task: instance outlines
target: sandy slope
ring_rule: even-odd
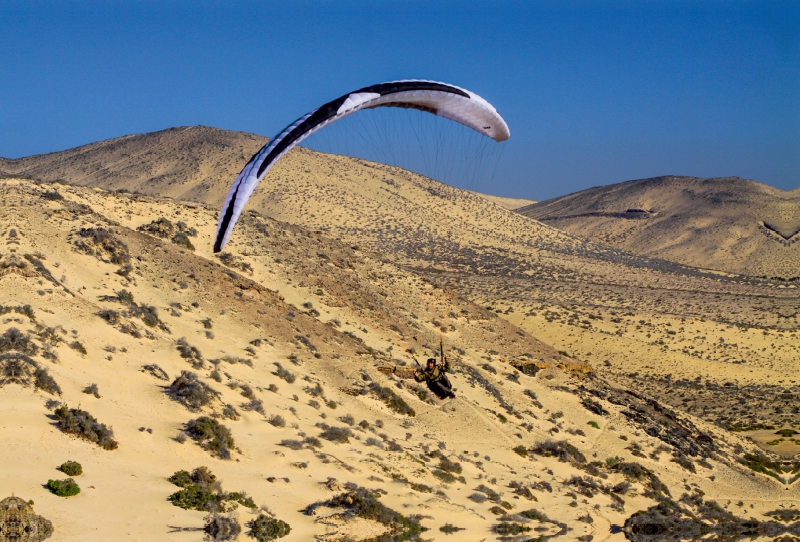
[[[535,201],[522,198],[514,198],[490,195],[474,192],[477,194],[510,210],[518,209],[536,203]]]
[[[18,180],[2,183],[2,306],[32,306],[33,319],[12,310],[1,317],[0,334],[12,327],[29,334],[53,327],[55,362],[41,357],[46,340],[32,359],[49,370],[62,389],[61,401],[83,408],[113,428],[120,448],[109,452],[58,431],[45,404],[51,395],[12,383],[1,387],[3,442],[12,443],[0,451],[0,492],[35,500],[35,511],[54,522],[54,540],[200,540],[202,532],[171,532],[176,527],[201,527],[203,513],[175,508],[165,498],[177,489],[165,480],[176,470],[208,465],[229,491],[243,490],[293,526],[288,540],[307,540],[338,529],[300,512],[305,506],[336,494],[322,485],[330,477],[387,492],[380,501],[403,514],[422,514],[427,539],[446,539],[437,529],[446,522],[468,529],[445,537],[449,540],[492,540],[493,502],[476,503],[468,498],[481,483],[499,493],[514,511],[536,509],[571,528],[564,540],[592,534],[594,540],[621,540],[608,529],[654,502],[635,481],[622,509],[605,494],[582,496],[564,482],[585,472],[554,457],[519,457],[512,446],[532,447],[548,438],[569,440],[591,460],[617,456],[639,462],[653,470],[677,498],[691,484],[734,511],[739,498],[749,514],[759,514],[796,499],[797,485],[784,487],[769,477],[751,475],[735,461],[734,445],[752,448],[748,441],[695,419],[684,423],[712,437],[717,455],[694,475],[669,460],[669,451],[657,459],[633,457],[628,447],[636,440],[646,454],[664,442],[645,433],[644,426],[621,413],[626,407],[600,399],[608,415],[592,414],[581,403],[586,385],[607,394],[608,384],[584,377],[582,363],[571,361],[489,310],[440,291],[408,271],[331,238],[257,216],[246,217],[240,229],[244,241],[232,247],[236,260],[251,264],[253,271],[225,268],[200,241],[195,252],[131,229],[161,217],[197,228],[198,240],[209,236],[215,225],[215,210],[146,197],[110,194],[99,190],[57,186],[65,201],[42,197],[52,188]],[[146,363],[156,363],[173,378],[183,370],[192,370],[222,395],[203,412],[219,412],[224,402],[242,413],[239,421],[224,420],[237,442],[232,460],[216,459],[190,441],[181,444],[172,439],[194,414],[164,394],[165,383],[140,370]],[[445,405],[423,403],[408,388],[377,372],[375,366],[410,359],[402,351],[413,346],[424,357],[442,333],[458,368],[453,377],[460,399]],[[115,273],[121,267],[76,250],[80,228],[103,227],[128,246],[132,267],[128,279]],[[102,309],[122,310],[120,303],[100,299],[126,288],[138,304],[154,305],[166,329],[150,328],[135,317],[122,317],[143,334],[135,338],[97,316]],[[337,418],[348,414],[371,425],[344,445],[325,441],[320,453],[279,447],[280,440],[319,435],[318,422],[344,426]],[[69,458],[83,463],[82,494],[68,499],[56,497],[41,487],[50,478],[63,477],[54,467]],[[370,394],[353,396],[345,391],[364,386],[363,374],[397,391],[418,413],[412,418],[391,411]],[[441,483],[431,472],[438,460],[419,455],[437,450],[462,465],[465,482]],[[241,383],[251,386],[269,414],[282,414],[288,425],[276,429],[259,413],[242,409]],[[180,336],[202,352],[203,362],[195,370],[175,347]],[[305,388],[317,383],[338,408],[310,406]],[[512,480],[528,486],[545,481],[553,490],[531,489],[534,501],[513,493]],[[547,367],[532,377],[515,371],[508,362],[535,361]],[[219,362],[222,383],[211,380],[211,361],[228,355],[253,364]],[[273,375],[276,361],[298,376],[292,385]],[[91,382],[98,384],[100,399],[80,392]],[[363,525],[346,522],[342,528],[361,537]],[[603,483],[620,483],[624,476],[610,471]],[[79,340],[88,351],[85,356],[67,345]],[[427,485],[439,495],[412,488],[411,483]],[[552,523],[541,523],[544,533],[559,531]],[[387,451],[389,441],[396,442],[403,451]],[[240,506],[241,522],[254,516]],[[521,392],[533,391],[542,408]],[[210,317],[213,336],[201,323]],[[505,409],[490,390],[499,390]],[[481,375],[484,385],[469,376]],[[593,522],[577,521],[588,514]]]
[[[0,163],[0,171],[195,200],[181,203],[154,197],[55,185],[66,200],[43,198],[51,187],[18,180],[3,182],[0,218],[6,249],[0,249],[1,306],[33,305],[36,322],[14,312],[2,316],[0,330],[64,326],[64,340],[51,347],[59,359],[55,365],[38,356],[64,390],[63,401],[80,406],[114,427],[121,449],[109,452],[61,434],[47,417],[46,394],[10,384],[0,388],[3,403],[16,405],[2,425],[21,446],[9,451],[2,491],[35,491],[36,511],[55,522],[58,536],[76,540],[97,526],[97,538],[200,540],[198,532],[169,532],[168,526],[200,527],[203,513],[183,511],[163,500],[176,488],[164,480],[177,469],[209,465],[228,490],[245,490],[293,526],[290,541],[365,528],[363,524],[319,523],[299,510],[336,493],[319,484],[330,477],[389,492],[381,500],[404,514],[425,513],[426,538],[443,538],[437,527],[447,522],[467,528],[447,540],[493,539],[491,503],[466,499],[481,483],[499,492],[515,511],[536,509],[574,529],[563,538],[620,539],[608,527],[653,504],[638,481],[620,510],[607,494],[585,497],[563,483],[585,471],[551,457],[520,458],[510,450],[518,443],[530,448],[547,438],[569,440],[593,460],[618,456],[650,467],[677,497],[698,488],[740,517],[795,503],[797,487],[747,472],[736,461],[754,444],[718,426],[797,426],[795,365],[797,356],[798,298],[794,284],[697,269],[585,240],[511,212],[499,204],[395,168],[299,149],[289,154],[257,191],[250,207],[288,224],[246,212],[230,243],[231,269],[209,253],[217,209],[237,168],[263,139],[196,126],[122,138],[60,153]],[[193,414],[163,393],[164,383],[139,370],[144,363],[156,362],[173,377],[192,366],[175,349],[180,336],[201,351],[205,360],[197,374],[223,395],[206,413],[231,403],[243,414],[240,421],[227,421],[242,452],[229,461],[214,459],[194,444],[170,440]],[[370,394],[352,397],[345,391],[364,386],[363,374],[392,387],[375,366],[412,361],[402,351],[414,347],[421,358],[437,349],[440,336],[458,361],[454,380],[461,396],[454,408],[425,404],[406,386],[395,388],[418,413],[413,419],[391,412]],[[695,424],[687,441],[712,434],[715,458],[692,474],[670,460],[671,450],[654,459],[646,456],[663,443],[643,421],[655,412],[631,420],[632,407],[602,400],[607,416],[594,415],[582,404],[590,390],[607,397],[616,385],[653,397]],[[96,313],[122,305],[99,299],[123,288],[133,292],[136,302],[155,306],[169,331],[150,329],[134,317],[126,320],[153,337],[137,339],[104,322]],[[75,250],[78,230],[93,227],[111,228],[130,249],[133,269],[128,280],[115,273],[120,268]],[[322,451],[339,459],[277,446],[282,439],[319,434],[318,422],[344,426],[334,418],[348,413],[373,425],[346,445],[325,442]],[[81,496],[63,501],[40,488],[68,452],[85,465]],[[195,252],[132,230],[161,217],[196,228]],[[466,483],[441,484],[419,453],[440,449],[463,466]],[[269,425],[261,414],[243,411],[241,392],[224,385],[233,380],[251,386],[269,414],[281,413],[289,424],[282,430]],[[318,380],[337,407],[312,408],[303,389]],[[515,494],[509,482],[550,483],[554,492],[532,488],[538,502]],[[222,383],[211,381],[211,360],[227,356],[252,360],[253,366],[221,363]],[[299,377],[290,385],[272,374],[276,360]],[[558,366],[529,377],[508,365]],[[24,253],[40,255],[42,269],[17,264]],[[388,452],[366,442],[398,442],[405,452]],[[92,381],[99,385],[101,399],[80,392]],[[86,358],[66,345],[75,339],[87,345]],[[112,508],[123,523],[94,519]],[[391,474],[445,493],[425,493]],[[33,449],[37,467],[19,467]],[[587,360],[601,378],[585,379],[586,364]],[[643,447],[645,458],[632,455],[633,441]],[[103,486],[103,498],[90,501],[91,492]],[[521,392],[527,388],[535,394],[542,408]],[[610,471],[608,484],[622,481],[622,475]],[[760,446],[771,451],[768,436],[760,435]],[[121,524],[132,534],[118,535]],[[305,470],[291,464],[309,461]]]

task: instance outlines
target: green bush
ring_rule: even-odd
[[[60,466],[60,470],[69,476],[78,476],[82,474],[82,467],[80,463],[72,461],[67,461]]]
[[[186,433],[204,449],[210,453],[222,459],[230,459],[230,452],[234,447],[234,440],[229,429],[214,419],[206,416],[191,420],[186,425]]]
[[[180,488],[181,490],[171,495],[168,499],[176,506],[186,509],[214,512],[222,512],[236,508],[239,504],[252,509],[257,508],[256,502],[244,492],[234,492],[228,493],[223,491],[215,475],[206,467],[202,466],[197,468],[190,473],[184,470],[177,471],[167,480]]]
[[[451,524],[447,523],[439,528],[439,532],[440,531],[446,534],[451,534],[457,532],[461,530],[464,530],[464,528],[457,527]]]
[[[278,519],[268,516],[264,514],[260,514],[256,519],[250,521],[248,524],[251,530],[249,534],[259,542],[268,542],[288,535],[291,531],[290,525]]]
[[[513,450],[516,454],[522,457],[527,457],[528,455],[528,451],[526,447],[522,445],[519,445],[515,447],[514,446]]]
[[[76,495],[80,493],[80,488],[71,477],[63,480],[48,480],[47,486],[50,491],[56,495],[62,497],[67,497]]]
[[[191,485],[171,495],[169,499],[174,505],[186,509],[191,509],[203,511],[216,508],[222,500],[218,494],[211,488],[194,485]]]
[[[587,424],[591,426],[596,429],[600,429],[600,428],[599,424],[595,421],[589,421]]]

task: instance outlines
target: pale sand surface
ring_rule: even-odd
[[[329,216],[342,225],[322,234],[258,217],[245,217],[229,249],[254,269],[232,275],[210,254],[209,241],[216,226],[216,209],[153,198],[115,195],[99,190],[58,186],[66,202],[42,200],[41,194],[52,187],[4,180],[0,231],[6,240],[1,256],[39,252],[56,285],[36,271],[2,273],[1,306],[30,304],[40,326],[65,328],[64,342],[55,345],[56,364],[37,357],[62,387],[64,403],[85,409],[114,429],[120,448],[109,452],[58,431],[43,403],[51,396],[10,383],[0,388],[4,441],[14,443],[0,451],[0,492],[35,500],[35,511],[54,522],[54,540],[201,540],[200,532],[169,533],[172,527],[201,527],[204,513],[173,507],[165,498],[177,488],[165,480],[176,470],[208,465],[228,491],[243,490],[293,527],[286,540],[309,540],[332,529],[299,511],[334,494],[322,485],[329,477],[388,492],[380,501],[403,514],[423,513],[424,539],[494,540],[492,502],[476,503],[467,498],[480,483],[490,486],[517,511],[534,508],[572,528],[565,539],[592,533],[594,540],[624,540],[622,533],[610,534],[610,526],[653,504],[637,482],[619,511],[607,495],[575,496],[563,482],[584,472],[550,457],[521,458],[510,450],[519,444],[529,447],[548,438],[568,440],[592,460],[617,456],[646,465],[670,488],[675,499],[694,486],[735,513],[756,515],[797,500],[798,483],[787,487],[736,464],[734,446],[755,450],[753,442],[689,415],[698,428],[720,444],[720,458],[690,474],[669,458],[634,457],[628,447],[635,440],[648,452],[662,443],[620,413],[625,408],[603,401],[609,416],[598,416],[585,409],[577,393],[586,380],[587,359],[601,376],[629,384],[628,374],[653,375],[789,385],[797,346],[793,332],[758,325],[785,321],[776,315],[790,297],[770,286],[667,271],[646,264],[627,266],[570,248],[587,246],[580,240],[466,196],[469,207],[424,201],[421,180],[409,178],[408,184],[394,187],[414,205],[391,209],[390,217],[407,215],[441,233],[467,220],[451,253],[465,258],[465,236],[480,253],[453,282],[459,293],[431,287],[442,275],[425,267],[426,247],[386,257],[403,237],[346,225],[371,222],[387,200],[373,183],[339,194],[307,184],[308,197],[261,204],[313,230]],[[162,382],[139,370],[146,363],[158,363],[173,378],[191,366],[175,349],[182,336],[209,360],[228,355],[252,360],[253,365],[221,363],[222,385],[209,379],[210,363],[195,372],[223,396],[205,414],[231,403],[243,414],[239,421],[226,420],[240,449],[229,462],[214,458],[190,441],[180,444],[172,439],[187,420],[199,416],[166,396]],[[412,360],[402,351],[413,346],[421,359],[437,348],[441,334],[460,367],[490,364],[497,372],[476,368],[521,415],[501,424],[499,401],[460,370],[452,377],[460,398],[443,406],[428,405],[375,370],[376,365]],[[101,309],[123,307],[100,299],[123,288],[133,292],[136,302],[155,306],[170,332],[152,329],[153,339],[130,337],[96,316]],[[318,421],[342,427],[337,416],[385,422],[384,429],[359,432],[349,445],[325,442],[322,451],[351,466],[351,471],[308,450],[293,451],[277,445],[281,440],[319,434]],[[135,271],[125,280],[113,265],[72,249],[80,227],[110,227],[129,246]],[[162,216],[198,229],[195,252],[131,230]],[[343,392],[360,382],[362,373],[396,390],[418,413],[413,420],[392,412],[369,394],[355,397]],[[69,458],[84,464],[80,496],[62,500],[41,487],[48,479],[64,477],[55,467]],[[424,448],[438,450],[441,441],[447,456],[463,465],[466,483],[442,484],[419,457]],[[269,414],[284,415],[288,426],[275,429],[259,413],[242,411],[243,396],[226,385],[231,380],[251,385]],[[338,408],[311,408],[303,388],[319,381]],[[510,481],[551,483],[553,493],[534,489],[535,502],[513,494]],[[518,373],[519,385],[506,378],[521,359],[551,366],[532,377]],[[0,334],[12,327],[34,333],[35,323],[15,312],[1,316]],[[404,452],[389,452],[365,444],[368,437],[399,442]],[[421,492],[391,478],[391,473],[444,492],[445,496]],[[272,374],[276,360],[299,377],[292,385]],[[503,272],[525,261],[536,261],[524,279]],[[468,529],[446,537],[437,530],[444,522]],[[715,319],[716,314],[735,306],[734,325]],[[98,383],[101,399],[80,392],[89,383]],[[66,344],[79,339],[89,351],[85,358]],[[266,339],[251,357],[244,349],[256,338]],[[200,320],[212,318],[214,339],[207,337]],[[530,388],[544,407],[540,410],[521,392]],[[398,264],[423,263],[420,275]],[[240,506],[241,522],[255,516]],[[608,484],[623,481],[621,474],[610,474]],[[635,293],[621,301],[617,288]],[[19,233],[16,243],[9,243],[12,226]],[[590,524],[576,520],[587,513],[595,520]],[[297,337],[306,337],[318,350],[311,350]],[[702,360],[687,348],[703,349]],[[146,325],[129,318],[144,333]],[[288,483],[266,479],[288,477]]]
[[[486,194],[478,192],[472,192],[475,194],[504,207],[509,210],[513,210],[533,204],[538,202],[529,199],[521,198],[515,198]]]

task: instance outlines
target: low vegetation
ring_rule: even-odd
[[[60,480],[48,480],[47,487],[51,492],[60,497],[68,497],[76,495],[80,493],[80,489],[77,483],[71,478]]]
[[[188,226],[182,221],[178,221],[176,224],[165,218],[161,217],[149,223],[139,226],[137,230],[163,239],[167,239],[177,245],[193,251],[195,248],[189,238],[197,235],[197,229]]]
[[[212,455],[224,459],[230,459],[231,455],[231,451],[234,447],[234,440],[229,429],[215,419],[205,416],[191,420],[186,424],[185,431],[195,442]]]
[[[136,303],[133,295],[129,290],[122,289],[113,296],[101,296],[100,301],[117,302],[128,308],[122,315],[126,317],[137,317],[148,327],[156,327],[164,331],[169,332],[169,330],[159,317],[157,308],[153,306]],[[113,315],[116,311],[105,310],[98,314],[108,322],[113,325],[118,324],[118,317]],[[126,332],[129,332],[126,327]],[[135,333],[130,333],[135,336]]]
[[[316,508],[321,506],[334,507],[341,507],[345,509],[345,514],[375,521],[388,527],[391,530],[379,539],[383,542],[398,542],[412,539],[423,530],[416,518],[408,518],[382,504],[379,500],[380,493],[371,491],[368,489],[355,486],[355,488],[345,493],[338,495],[327,501],[315,503],[307,507],[304,511],[307,515],[314,515]]]
[[[185,338],[181,337],[177,342],[176,348],[179,352],[181,357],[186,360],[196,369],[202,368],[204,359],[199,349],[189,344]]]
[[[296,378],[294,374],[282,367],[280,363],[275,362],[276,370],[273,374],[284,380],[288,383],[291,384],[295,382]]]
[[[99,228],[82,228],[77,233],[78,238],[73,242],[76,250],[95,257],[104,262],[120,265],[128,264],[130,260],[130,255],[128,247],[125,243],[116,238],[113,230],[97,227]]]
[[[35,388],[44,391],[53,395],[60,395],[63,393],[55,380],[48,372],[46,368],[42,367],[38,367],[34,374],[34,384]]]
[[[380,385],[376,382],[372,382],[369,386],[370,391],[378,398],[384,402],[389,408],[395,412],[412,417],[416,415],[414,409],[406,403],[404,399],[398,395],[391,389]]]
[[[271,415],[268,420],[268,424],[269,423],[275,427],[281,428],[286,426],[286,422],[284,418],[282,416],[278,415]]]
[[[780,474],[783,470],[781,465],[777,462],[760,453],[745,453],[743,457],[740,461],[742,464],[754,471],[774,478],[780,481],[783,481]]]
[[[223,252],[217,256],[221,263],[226,266],[232,268],[251,274],[254,273],[251,264],[243,261],[239,258],[230,253]]]
[[[456,474],[462,474],[463,469],[460,463],[449,460],[446,458],[442,457],[438,466],[439,469],[445,472]]]
[[[581,464],[586,462],[585,456],[573,445],[564,440],[556,441],[547,440],[538,444],[529,451],[535,454],[547,457],[557,457],[560,461],[577,463]]]
[[[188,371],[182,371],[180,376],[177,377],[167,389],[167,394],[173,399],[179,402],[192,412],[197,412],[210,403],[215,399],[219,397],[219,393],[206,384],[199,380],[195,373]]]
[[[207,467],[201,466],[190,472],[183,470],[178,471],[168,478],[169,482],[181,488],[180,490],[172,494],[168,499],[174,505],[186,509],[213,512],[227,512],[235,509],[240,505],[253,509],[257,508],[256,502],[244,492],[234,492],[230,493],[223,491],[221,484],[216,477]]]
[[[430,472],[437,478],[443,482],[450,484],[454,483],[460,479],[451,473],[438,469],[434,469]]]
[[[96,383],[92,383],[92,384],[88,386],[83,389],[83,393],[92,395],[96,398],[101,398],[99,391],[99,389]]]
[[[258,517],[252,520],[247,524],[250,529],[249,535],[254,538],[259,542],[268,542],[288,535],[291,531],[290,525],[283,521],[273,517],[261,513]]]
[[[71,434],[94,443],[107,450],[115,450],[118,446],[117,441],[113,439],[114,434],[112,429],[99,422],[87,412],[79,409],[71,409],[66,405],[62,405],[54,411],[59,429],[68,434]]]
[[[334,442],[343,443],[349,443],[349,440],[353,435],[352,431],[346,427],[325,427],[323,431],[319,436],[324,439]]]
[[[60,470],[65,474],[69,476],[78,476],[83,473],[82,466],[80,463],[73,461],[67,461],[60,466]]]
[[[69,345],[69,347],[83,355],[87,355],[87,351],[83,344],[81,342],[77,341],[72,341]]]
[[[149,373],[154,377],[160,380],[168,381],[169,377],[167,373],[160,366],[156,364],[143,365],[142,370]]]

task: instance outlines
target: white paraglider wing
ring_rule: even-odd
[[[443,83],[419,80],[404,80],[370,86],[345,95],[324,105],[302,117],[283,130],[256,153],[236,178],[221,209],[214,245],[214,252],[220,252],[226,245],[233,229],[247,201],[260,180],[278,159],[310,135],[326,126],[359,110],[378,107],[398,107],[422,110],[460,123],[499,142],[508,139],[510,134],[507,124],[491,104],[479,96],[461,88]]]

